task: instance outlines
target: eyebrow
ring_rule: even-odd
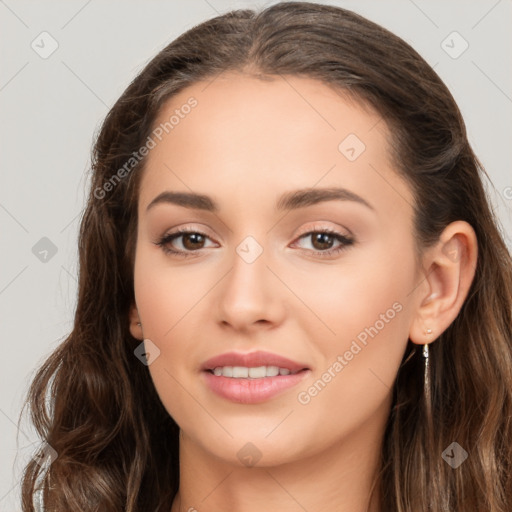
[[[334,187],[328,188],[317,188],[301,189],[284,193],[279,199],[275,206],[275,210],[280,211],[287,210],[293,210],[314,205],[322,202],[335,200],[356,202],[363,205],[375,212],[375,208],[363,198],[351,191],[344,188]],[[146,212],[158,204],[169,203],[191,209],[196,209],[211,212],[219,212],[219,206],[213,199],[206,195],[188,192],[164,191],[153,199],[146,208]]]

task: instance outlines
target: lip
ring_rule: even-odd
[[[272,353],[260,351],[245,354],[232,352],[219,355],[207,360],[201,367],[201,374],[207,386],[215,393],[223,398],[236,403],[247,404],[254,404],[264,402],[299,384],[305,377],[311,373],[311,369],[306,365]],[[248,378],[234,378],[214,375],[211,370],[220,366],[242,366],[246,367],[273,366],[289,369],[291,373],[287,375],[281,375],[254,379]]]
[[[221,376],[217,376],[206,370],[200,373],[207,386],[215,393],[219,396],[232,402],[243,404],[255,404],[264,402],[279,395],[300,383],[307,376],[311,373],[311,370],[304,370],[294,374],[279,376],[254,379],[246,378],[233,378]]]
[[[232,352],[221,354],[209,359],[201,365],[201,370],[212,370],[216,367],[231,366],[255,367],[266,366],[276,366],[290,370],[293,373],[305,369],[309,369],[308,365],[301,363],[273,353],[262,351],[256,351],[249,353],[242,353]]]

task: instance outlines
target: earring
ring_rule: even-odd
[[[137,322],[137,325],[140,326],[141,326],[141,322]]]
[[[427,380],[429,375],[428,376],[429,362],[429,346],[428,344],[424,344],[423,347],[423,356],[425,359],[425,384],[429,383],[428,382]]]
[[[430,412],[431,407],[430,376],[429,346],[429,344],[423,344],[423,356],[425,360],[424,367],[424,390],[425,398],[427,406],[427,410]],[[425,334],[428,335],[432,334],[432,329],[428,328]]]

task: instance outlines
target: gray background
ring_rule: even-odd
[[[17,421],[23,398],[37,366],[71,331],[77,286],[77,230],[88,181],[86,175],[93,136],[107,112],[137,72],[156,52],[191,26],[233,8],[256,8],[275,3],[217,0],[166,1],[37,1],[0,0],[0,131],[1,151],[0,221],[2,232],[2,262],[0,266],[0,300],[2,345],[0,415],[0,512],[21,510],[17,498],[22,467],[40,444],[28,422],[23,422],[18,434]],[[510,151],[512,126],[512,32],[510,28],[512,5],[510,0],[453,1],[401,0],[391,1],[321,1],[352,9],[390,29],[414,46],[434,68],[450,88],[465,117],[471,142],[494,184],[486,183],[491,201],[503,225],[508,246],[512,248],[512,180]],[[39,242],[46,236],[56,248],[57,253],[38,254],[48,242]],[[51,44],[58,44],[57,50],[45,59],[39,53],[51,50]],[[454,59],[466,43],[452,32],[456,30],[469,45],[466,51]],[[52,36],[39,36],[44,30]]]

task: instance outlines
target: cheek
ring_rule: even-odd
[[[326,447],[338,438],[363,428],[363,425],[377,425],[388,417],[391,401],[393,384],[407,344],[407,311],[398,287],[384,286],[380,288],[375,284],[372,293],[353,295],[327,304],[332,312],[330,324],[337,336],[317,336],[315,340],[317,347],[322,348],[323,364],[317,368],[312,379],[296,390],[297,419],[310,426],[322,439]],[[315,425],[314,418],[323,418],[322,425]]]
[[[320,412],[334,403],[340,405],[340,415],[334,423],[339,423],[348,411],[358,411],[362,414],[369,413],[387,398],[390,392],[407,344],[410,313],[408,306],[408,296],[414,286],[414,261],[412,257],[408,259],[394,251],[380,251],[374,250],[371,260],[352,261],[334,272],[332,267],[315,272],[313,276],[304,277],[302,289],[308,292],[302,297],[311,311],[302,320],[302,329],[307,331],[322,355],[323,365],[316,369],[315,381],[312,387],[302,386],[302,394],[297,397],[300,404]]]
[[[158,265],[149,256],[139,254],[135,264],[134,286],[138,311],[142,322],[146,348],[156,346],[159,352],[148,367],[149,372],[155,388],[160,399],[170,416],[183,428],[183,421],[194,416],[193,404],[180,384],[185,382],[188,369],[186,369],[188,343],[176,343],[180,336],[184,335],[183,329],[187,324],[187,314],[197,302],[195,288],[185,286],[183,278],[179,271],[175,272]]]
[[[205,338],[203,329],[197,328],[199,324],[204,325],[208,309],[204,306],[208,298],[208,293],[219,279],[206,269],[197,266],[175,265],[171,266],[168,261],[153,252],[141,250],[136,259],[134,280],[136,303],[143,326],[144,338],[150,340],[159,349],[159,355],[148,367],[156,389],[162,402],[168,411],[178,422],[183,416],[188,417],[194,405],[184,388],[197,370],[195,364],[203,358],[199,350],[199,342]]]
[[[175,328],[181,319],[193,313],[194,308],[212,285],[209,285],[208,276],[196,268],[177,265],[171,266],[165,258],[153,251],[141,251],[135,263],[134,283],[137,306],[144,328],[144,335],[148,338],[163,341],[172,337]]]
[[[403,322],[407,296],[414,287],[414,259],[405,257],[402,250],[373,242],[371,246],[357,252],[348,253],[335,263],[321,264],[310,262],[295,266],[285,263],[273,269],[293,293],[282,293],[283,300],[288,301],[295,320],[300,322],[303,330],[321,346],[325,344],[321,351],[327,354],[346,350],[350,347],[351,341],[357,338],[363,343],[371,339],[393,338],[393,333],[403,332],[407,322]]]

